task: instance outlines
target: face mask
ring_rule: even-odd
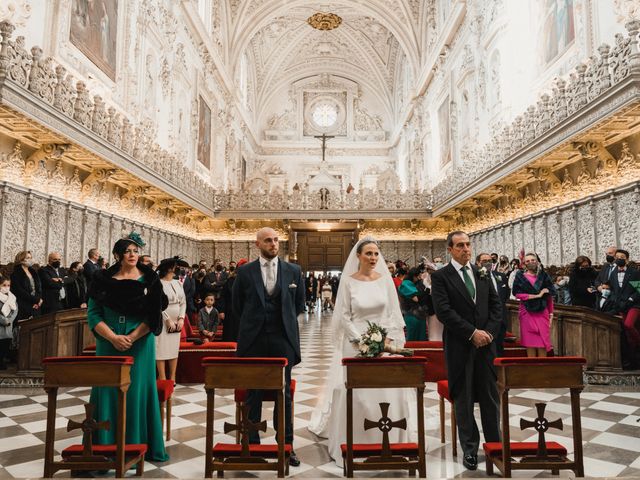
[[[8,294],[10,290],[10,287],[6,286],[7,287],[3,286],[4,287],[0,287],[0,293],[4,294]]]
[[[603,298],[608,298],[610,295],[611,291],[608,289],[603,289],[601,293]]]
[[[609,263],[613,263],[615,259],[615,257],[611,255],[606,255],[606,262]]]
[[[615,260],[615,264],[619,267],[624,267],[626,264],[626,260],[621,258],[619,258]]]
[[[436,262],[436,264],[435,264],[437,269],[441,269],[443,267],[443,263],[441,262]]]
[[[219,266],[216,266],[215,270],[219,272],[222,271],[223,267],[221,265],[217,265]]]
[[[61,263],[60,261],[56,261],[51,263],[51,266],[56,269],[60,268]]]
[[[527,264],[526,266],[527,270],[532,271],[536,271],[537,269],[537,265],[535,264]]]
[[[231,272],[235,271],[236,267],[234,266],[230,266],[229,269],[230,273]]]
[[[27,259],[23,261],[22,264],[28,267],[31,267],[33,264],[34,263],[32,259]]]
[[[483,262],[485,263],[481,264],[482,268],[485,268],[487,270],[491,270],[493,265],[493,262],[489,261],[487,262]]]

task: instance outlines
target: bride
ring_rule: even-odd
[[[332,320],[335,350],[332,359],[324,391],[311,417],[309,430],[319,436],[328,438],[329,453],[339,467],[343,466],[340,444],[346,443],[346,390],[344,386],[344,373],[341,363],[342,357],[355,357],[358,353],[358,341],[368,327],[367,322],[377,323],[388,331],[386,341],[401,347],[405,344],[404,322],[400,309],[397,293],[376,241],[367,237],[354,246],[343,269]],[[364,418],[376,421],[381,417],[380,402],[390,402],[389,417],[395,420],[406,418],[408,430],[394,429],[389,434],[390,442],[417,442],[416,417],[416,389],[355,389],[353,396],[354,443],[382,443],[382,433],[376,429],[363,431]]]

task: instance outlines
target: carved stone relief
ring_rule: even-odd
[[[46,244],[46,237],[48,218],[49,215],[47,202],[44,198],[32,197],[29,202],[29,215],[28,213],[29,229],[28,248],[32,253],[34,261],[42,264],[46,262],[47,251]]]
[[[49,239],[49,251],[63,254],[65,250],[65,239],[67,228],[66,220],[67,215],[66,208],[63,204],[56,202],[52,202],[48,204],[49,217],[48,215],[49,231],[48,235]]]
[[[586,204],[584,205],[580,205],[577,209],[577,229],[578,249],[579,255],[586,255],[594,262],[599,261],[598,256],[594,250],[594,231],[593,227],[595,219],[593,217],[593,210],[591,204]]]

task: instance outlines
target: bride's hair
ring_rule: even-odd
[[[365,246],[369,244],[373,244],[379,247],[378,242],[372,239],[368,238],[366,238],[358,243],[356,253],[361,254],[364,247]]]

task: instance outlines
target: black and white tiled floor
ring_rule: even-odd
[[[581,397],[582,418],[586,475],[594,477],[640,476],[640,392],[620,392],[608,387],[587,387]],[[333,346],[330,331],[330,315],[313,314],[301,325],[302,363],[294,369],[293,375],[297,380],[295,399],[295,449],[302,462],[302,466],[291,469],[291,475],[299,478],[342,477],[342,470],[336,467],[327,453],[326,441],[310,433],[306,428],[325,379]],[[32,478],[42,477],[46,410],[46,396],[41,389],[1,389],[0,394],[0,478]],[[145,478],[201,478],[204,474],[205,414],[206,398],[202,385],[178,385],[174,398],[172,438],[166,445],[172,460],[163,464],[146,463]],[[570,399],[565,392],[547,391],[514,391],[511,403],[512,440],[537,440],[537,435],[530,430],[522,432],[519,428],[519,417],[534,418],[536,401],[547,402],[547,419],[563,418],[564,431],[556,431],[546,438],[558,441],[571,449]],[[438,397],[433,385],[428,384],[425,396],[428,478],[473,477],[486,477],[481,456],[479,469],[475,472],[466,471],[459,460],[452,457],[449,430],[447,428],[447,443],[441,445],[439,437]],[[55,448],[57,453],[68,445],[80,441],[77,432],[66,433],[67,419],[81,420],[84,416],[84,403],[89,399],[89,389],[76,389],[59,394],[59,402]],[[234,422],[234,405],[230,391],[224,398],[218,399],[215,426],[217,442],[225,436],[220,432],[225,421]],[[551,476],[550,472],[515,472],[516,477]],[[265,473],[256,474],[238,472],[227,477],[261,477],[274,475]],[[376,474],[357,473],[358,477],[371,476],[381,477],[395,476],[390,471]],[[56,476],[68,476],[69,472],[61,472]],[[263,418],[271,419],[270,409]],[[568,472],[563,472],[561,476],[574,476]],[[267,432],[273,439],[273,430]]]

